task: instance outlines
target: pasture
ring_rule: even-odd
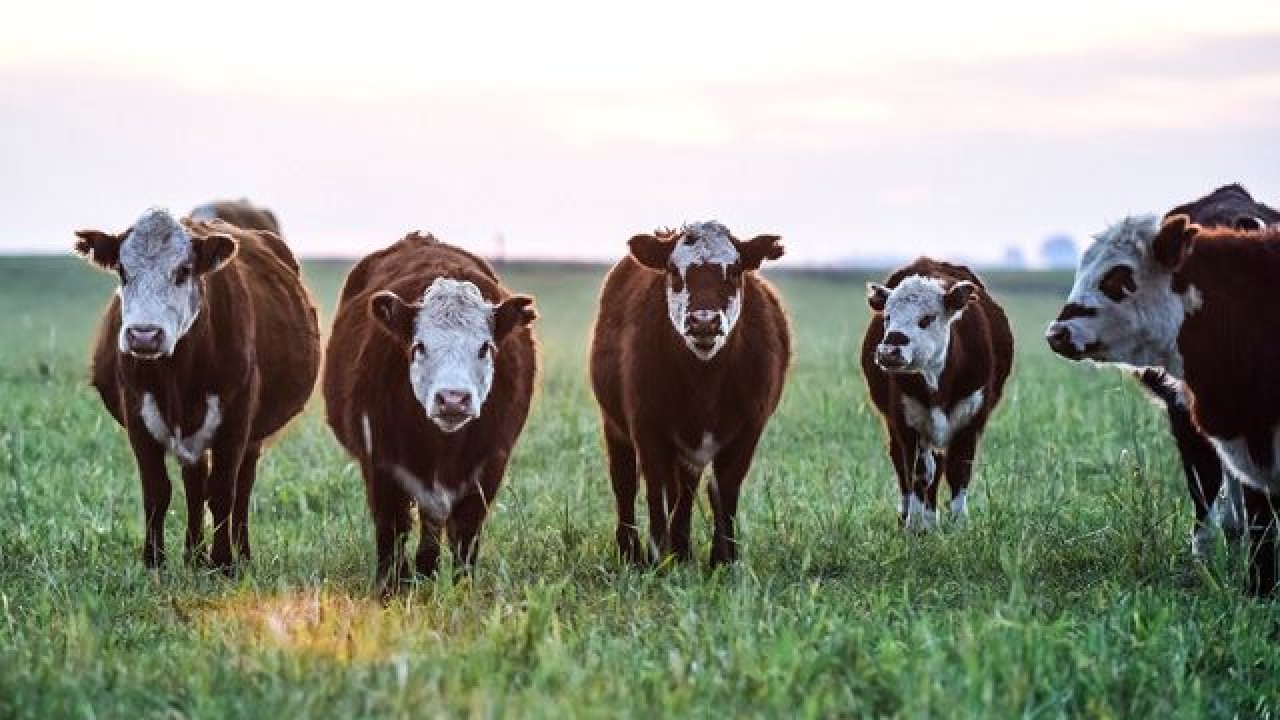
[[[990,284],[1010,313],[1019,345],[1013,376],[980,450],[968,525],[908,538],[896,526],[897,492],[878,419],[869,407],[856,353],[867,318],[862,277],[772,273],[792,316],[797,356],[785,394],[744,488],[739,517],[742,563],[730,571],[707,571],[709,523],[705,494],[693,520],[698,565],[640,572],[614,559],[614,512],[595,410],[585,378],[586,339],[602,268],[515,267],[504,271],[507,286],[538,298],[541,377],[532,415],[483,535],[477,574],[455,585],[447,572],[384,608],[372,600],[372,531],[358,472],[329,434],[318,398],[264,457],[252,503],[253,562],[236,580],[181,564],[182,490],[177,479],[167,525],[170,565],[158,576],[143,569],[140,489],[125,434],[109,417],[86,380],[89,339],[114,279],[70,257],[0,260],[0,717],[412,717],[425,716],[625,717],[860,716],[947,717],[1276,717],[1280,712],[1280,607],[1245,598],[1237,563],[1219,539],[1207,567],[1191,562],[1187,539],[1192,514],[1163,415],[1120,373],[1074,366],[1051,356],[1040,335],[1065,295],[1067,276],[999,274]],[[345,265],[311,262],[303,270],[327,325]]]

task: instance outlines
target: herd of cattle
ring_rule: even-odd
[[[323,388],[329,426],[359,464],[374,525],[379,589],[388,595],[416,573],[434,574],[445,537],[457,567],[467,571],[476,561],[479,533],[529,412],[536,374],[533,299],[506,289],[491,264],[473,254],[416,232],[356,263],[346,278],[324,353],[316,311],[274,215],[245,201],[207,204],[180,219],[162,209],[149,209],[125,232],[80,231],[76,251],[119,278],[119,289],[102,316],[91,377],[109,412],[127,431],[142,483],[145,523],[144,562],[153,568],[164,562],[163,526],[171,494],[165,455],[178,459],[187,498],[186,559],[228,570],[249,557],[248,503],[263,443],[301,411],[325,362]],[[1232,184],[1166,214],[1129,217],[1102,231],[1084,254],[1067,303],[1046,334],[1050,347],[1065,358],[1126,365],[1167,408],[1196,512],[1192,550],[1203,554],[1216,501],[1229,535],[1249,537],[1249,592],[1275,594],[1277,523],[1273,502],[1280,490],[1280,215]],[[691,559],[690,521],[701,476],[711,466],[708,491],[713,513],[712,564],[737,558],[734,524],[740,490],[768,420],[779,402],[791,358],[791,334],[778,292],[755,271],[784,253],[778,236],[762,235],[742,242],[720,223],[706,222],[635,236],[604,282],[590,352],[590,379],[600,410],[617,514],[617,552],[632,563]],[[863,341],[861,362],[873,404],[882,416],[901,495],[899,517],[905,528],[927,530],[936,525],[938,488],[945,476],[955,519],[967,515],[966,495],[980,436],[1011,372],[1014,343],[1008,320],[977,275],[964,267],[923,257],[866,289],[873,316]],[[648,540],[642,540],[634,512],[640,477],[647,488]],[[411,571],[406,548],[415,505],[421,533]],[[205,506],[214,518],[212,546],[203,540]]]

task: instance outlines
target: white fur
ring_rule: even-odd
[[[965,428],[983,408],[984,398],[983,390],[979,389],[956,404],[948,414],[938,407],[926,407],[916,399],[906,395],[901,396],[906,423],[919,433],[922,443],[930,449],[945,450],[956,433]]]
[[[371,424],[368,413],[363,413],[361,418],[363,437],[366,453],[366,457],[372,459],[373,455],[373,440]]]
[[[1254,460],[1248,449],[1247,443],[1242,436],[1228,440],[1211,436],[1210,440],[1215,445],[1228,473],[1223,475],[1233,475],[1241,482],[1260,491],[1273,494],[1280,493],[1280,464],[1273,463],[1271,467],[1261,467]],[[1280,426],[1272,429],[1273,457],[1280,457]]]
[[[494,352],[487,352],[480,358],[483,345],[493,342],[493,316],[495,306],[487,302],[473,283],[440,276],[424,292],[415,324],[414,339],[425,347],[425,352],[417,353],[411,361],[409,376],[415,395],[429,417],[445,432],[456,431],[479,415],[492,385],[494,370]],[[434,398],[442,391],[468,392],[472,398],[471,417],[459,423],[451,423],[437,415]]]
[[[144,393],[140,412],[140,416],[149,433],[184,465],[191,465],[200,459],[209,446],[222,420],[219,397],[214,394],[207,395],[205,416],[201,426],[192,434],[184,437],[180,427],[176,426],[171,431],[156,403],[152,393]]]
[[[174,284],[175,274],[180,268],[192,266],[195,260],[194,245],[187,230],[165,209],[154,208],[147,211],[138,219],[120,247],[119,262],[128,282],[119,287],[122,319],[118,342],[119,352],[128,353],[127,332],[131,326],[152,325],[160,328],[164,335],[161,355],[172,355],[178,341],[188,332],[198,316],[200,300],[199,284],[193,275],[182,285]]]
[[[404,467],[399,465],[393,465],[391,469],[392,475],[423,511],[437,523],[445,521],[448,517],[457,496],[450,490],[433,481],[429,488],[420,478]]]
[[[951,512],[955,519],[962,520],[968,516],[967,489],[962,489],[956,496],[952,498],[951,505]]]
[[[1190,288],[1183,296],[1172,291],[1172,273],[1155,260],[1152,245],[1160,227],[1159,218],[1153,214],[1125,218],[1098,234],[1082,256],[1067,302],[1096,310],[1098,315],[1053,323],[1050,331],[1065,326],[1078,353],[1083,353],[1094,343],[1102,344],[1088,359],[1138,367],[1162,367],[1178,378],[1183,375],[1182,360],[1177,348],[1177,337],[1185,316],[1199,309],[1204,300],[1198,289]],[[1106,273],[1120,264],[1132,268],[1136,291],[1117,302],[1102,293],[1099,286]]]
[[[691,470],[700,475],[713,460],[720,447],[716,442],[712,433],[704,432],[698,447],[694,448],[687,448],[681,447],[684,462]]]
[[[741,290],[730,298],[725,308],[716,311],[719,316],[722,332],[711,349],[705,352],[697,347],[692,339],[686,335],[686,320],[689,309],[688,271],[691,266],[704,264],[719,265],[723,274],[727,277],[728,267],[741,259],[727,227],[713,221],[685,225],[670,256],[670,262],[680,277],[681,290],[677,291],[669,284],[667,290],[667,303],[669,319],[678,334],[684,337],[686,345],[696,356],[705,361],[712,359],[725,345],[740,316],[741,306]]]
[[[905,525],[906,529],[928,531],[933,530],[936,525],[936,512],[928,508],[916,494],[912,493],[908,499],[908,507]]]
[[[906,363],[904,367],[893,371],[921,374],[930,389],[936,390],[945,366],[950,338],[950,325],[963,313],[964,309],[948,315],[945,305],[946,288],[940,279],[919,275],[906,277],[889,292],[883,311],[885,322],[884,333],[898,332],[906,336],[909,342],[899,348]],[[924,329],[919,326],[920,320],[930,316],[934,319]]]

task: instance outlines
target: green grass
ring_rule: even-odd
[[[1074,366],[1051,357],[1038,336],[1064,292],[1061,276],[1000,276],[1020,344],[1015,372],[980,454],[968,526],[909,538],[895,527],[896,492],[879,422],[868,406],[855,352],[867,319],[861,279],[819,275],[778,277],[795,325],[797,355],[786,393],[756,458],[739,513],[744,560],[732,572],[708,572],[706,499],[694,516],[699,565],[653,572],[633,572],[613,560],[613,503],[585,372],[586,338],[600,271],[517,267],[506,273],[510,287],[537,295],[543,371],[534,410],[485,533],[476,577],[455,586],[443,578],[384,608],[371,601],[372,532],[357,471],[330,437],[317,401],[264,458],[253,500],[254,561],[237,581],[172,564],[158,577],[143,570],[140,489],[126,440],[85,382],[89,341],[111,279],[72,259],[4,259],[0,269],[0,717],[273,717],[448,716],[613,717],[855,716],[954,717],[1277,717],[1280,691],[1280,611],[1242,596],[1238,562],[1221,547],[1207,569],[1191,563],[1187,545],[1190,511],[1163,418],[1121,374]],[[343,267],[311,263],[306,275],[329,317]],[[167,530],[170,558],[181,558],[181,484],[177,482]]]

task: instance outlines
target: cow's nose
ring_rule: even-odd
[[[905,365],[905,360],[901,346],[880,344],[876,350],[876,359],[878,364],[884,368],[899,368]]]
[[[1072,341],[1070,328],[1067,324],[1059,322],[1054,322],[1049,327],[1046,333],[1046,339],[1051,349],[1060,354],[1070,354],[1075,350]]]
[[[471,411],[471,402],[472,396],[470,392],[459,390],[441,390],[436,393],[435,400],[437,411],[442,414],[451,415],[469,415]]]
[[[163,331],[159,326],[147,324],[129,326],[126,331],[126,339],[130,350],[135,352],[150,353],[158,352],[161,348],[164,337]]]
[[[899,347],[906,346],[909,342],[909,338],[903,333],[899,331],[893,331],[886,335],[883,342],[884,345]]]
[[[714,336],[722,333],[720,312],[705,310],[690,311],[686,318],[686,326],[688,334],[697,337]]]

